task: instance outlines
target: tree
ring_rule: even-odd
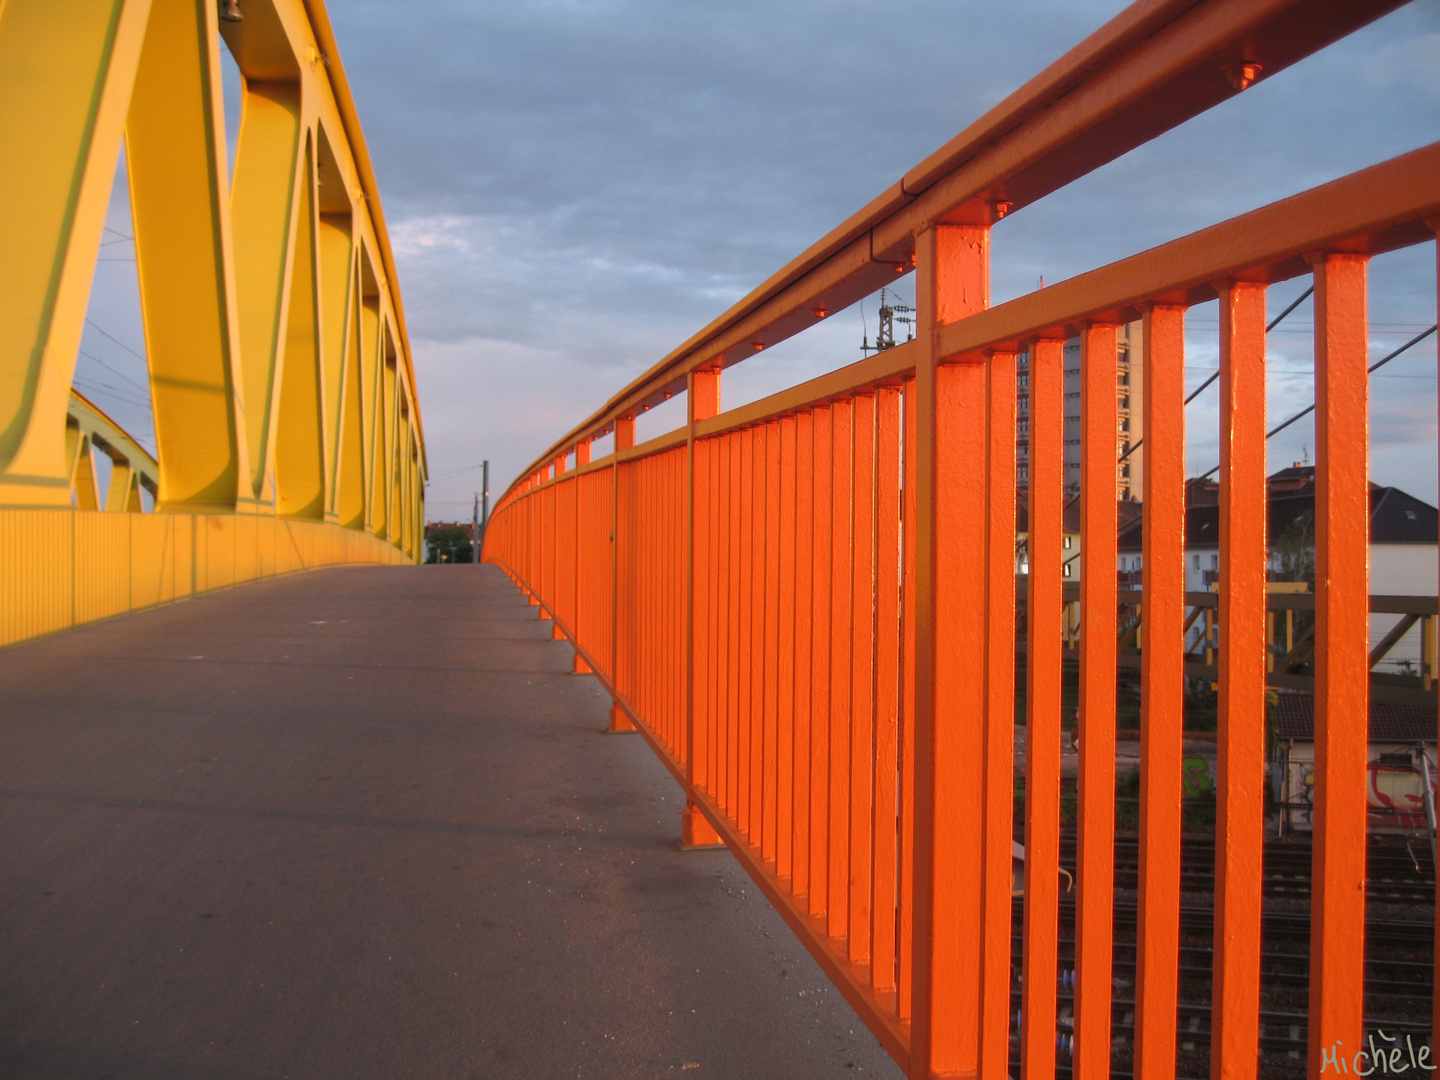
[[[427,530],[427,540],[430,546],[430,555],[427,561],[431,563],[468,563],[472,561],[471,540],[468,527],[457,526],[433,527]]]
[[[1315,577],[1315,520],[1313,508],[1298,515],[1271,541],[1271,564],[1275,581],[1307,582],[1313,588]]]

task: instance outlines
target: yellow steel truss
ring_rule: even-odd
[[[341,537],[306,550],[301,565],[336,559],[387,562],[418,556],[426,464],[414,375],[392,257],[370,164],[328,20],[320,0],[242,0],[243,22],[221,22],[216,0],[2,0],[0,16],[0,229],[7,250],[0,264],[0,587],[0,608],[28,626],[20,578],[44,576],[48,542],[24,539],[41,510],[81,516],[102,510],[89,450],[98,446],[116,463],[104,509],[140,510],[139,486],[150,486],[160,515],[197,515],[196,522],[148,527],[162,548],[176,531],[198,534],[226,516],[288,519],[361,535],[367,543]],[[123,144],[128,172],[158,458],[147,474],[119,429],[101,431],[70,389],[117,159]],[[221,36],[241,71],[243,107],[232,181],[228,161],[221,80]],[[255,522],[256,536],[277,534],[274,524]],[[204,558],[204,544],[191,544],[191,558]],[[0,629],[0,644],[18,639]],[[212,580],[203,566],[196,585]]]
[[[153,499],[158,496],[158,462],[117,423],[80,392],[72,388],[66,420],[67,450],[70,467],[72,501],[77,509],[87,511],[96,510],[138,512],[142,509],[141,489],[148,491]],[[96,450],[109,457],[112,466],[106,494],[102,503],[99,495],[94,460]]]

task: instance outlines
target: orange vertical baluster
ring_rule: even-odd
[[[753,777],[751,766],[751,741],[754,693],[755,574],[754,511],[758,471],[755,467],[755,430],[752,426],[741,433],[740,514],[740,573],[739,586],[741,599],[739,628],[738,733],[736,762],[738,777],[738,799],[734,812],[735,821],[742,835],[751,842],[759,837],[752,837],[751,788]]]
[[[915,724],[914,1016],[910,1067],[912,1077],[974,1073],[978,1067],[982,835],[983,705],[984,580],[976,571],[984,559],[985,369],[975,361],[941,366],[933,353],[923,358],[917,371],[916,715]],[[916,238],[919,340],[934,342],[936,326],[966,317],[988,306],[988,226],[929,227]]]
[[[625,651],[622,646],[621,610],[625,602],[623,598],[624,567],[622,557],[625,533],[622,523],[623,480],[618,452],[611,470],[614,481],[612,496],[612,558],[613,574],[612,581],[611,644],[613,687],[617,695],[623,692],[623,676]],[[612,705],[610,731],[625,731],[629,719],[617,702]],[[620,443],[620,422],[616,421],[616,443],[618,451]]]
[[[646,712],[652,728],[658,732],[667,750],[678,760],[683,750],[677,745],[670,701],[671,682],[674,672],[672,652],[671,618],[673,601],[673,554],[684,549],[669,505],[670,455],[663,454],[650,457],[651,495],[649,520],[654,524],[651,567],[656,568],[653,587],[654,601],[647,619],[650,647],[647,653],[647,666],[652,673],[650,702]]]
[[[747,583],[750,610],[749,675],[745,687],[748,715],[746,757],[742,766],[748,793],[746,809],[748,841],[758,849],[761,841],[763,778],[764,675],[765,671],[765,506],[766,484],[765,451],[768,432],[763,425],[752,428],[752,467],[750,484],[746,492],[751,511],[746,541],[750,551],[750,577]]]
[[[810,753],[811,782],[810,787],[810,865],[809,911],[812,916],[825,917],[829,901],[829,781],[831,672],[832,582],[832,461],[833,457],[832,410],[828,405],[813,410],[813,612],[811,658],[812,685]]]
[[[709,545],[711,535],[710,506],[712,491],[708,474],[708,444],[702,440],[693,439],[693,428],[690,444],[690,554],[687,584],[690,629],[689,660],[685,694],[688,705],[688,771],[691,783],[702,791],[708,789],[708,688],[712,680],[712,662],[713,646],[709,616],[709,598],[707,590],[711,564]]]
[[[654,686],[660,664],[654,650],[653,626],[659,584],[663,579],[663,573],[657,573],[657,533],[664,525],[656,516],[654,473],[654,458],[648,457],[636,461],[639,496],[636,503],[634,528],[637,541],[638,555],[635,572],[640,602],[636,605],[632,615],[636,629],[636,646],[632,659],[632,669],[637,688],[635,697],[641,719],[653,734],[657,734],[657,717],[653,708]]]
[[[915,845],[915,798],[916,612],[917,470],[916,466],[917,396],[915,379],[904,382],[902,429],[903,479],[901,512],[902,546],[902,613],[901,704],[899,740],[900,765],[899,878],[898,882],[897,1013],[900,1020],[908,1022],[912,1016],[913,992]]]
[[[733,700],[731,685],[734,675],[733,639],[734,635],[733,601],[734,593],[733,547],[731,537],[734,526],[732,503],[733,481],[731,463],[735,433],[727,433],[719,438],[717,454],[720,478],[717,529],[721,555],[720,589],[717,602],[717,626],[720,669],[717,673],[716,751],[715,756],[717,771],[715,794],[717,804],[729,815],[732,802],[729,793],[731,771],[729,761],[730,735],[729,718]]]
[[[875,668],[874,752],[872,782],[874,793],[872,879],[871,986],[878,995],[894,994],[896,983],[896,882],[898,863],[898,800],[901,643],[900,617],[901,503],[901,449],[900,387],[881,387],[877,396],[875,503],[876,507]]]
[[[779,763],[779,665],[780,661],[779,628],[780,490],[781,463],[780,426],[778,420],[766,424],[765,484],[765,519],[763,557],[765,573],[764,598],[763,752],[761,849],[763,859],[772,864],[775,860],[777,847]]]
[[[681,450],[665,454],[665,517],[669,532],[666,619],[662,632],[667,654],[665,711],[669,721],[673,753],[689,773],[689,751],[687,726],[688,698],[686,689],[689,654],[686,647],[687,613],[687,551],[689,547],[686,453]]]
[[[872,859],[874,795],[873,786],[875,731],[875,594],[876,526],[875,488],[876,396],[862,393],[853,400],[853,482],[851,538],[852,549],[850,663],[849,808],[848,894],[849,908],[847,935],[851,962],[870,964],[873,870]]]
[[[536,495],[537,511],[537,563],[534,581],[534,591],[538,600],[543,605],[541,614],[543,618],[548,610],[550,558],[552,539],[552,531],[550,527],[550,504],[553,490],[548,481]]]
[[[661,574],[655,573],[656,533],[660,524],[655,515],[653,458],[636,460],[636,481],[637,497],[634,504],[633,525],[637,555],[634,573],[639,601],[632,610],[634,648],[631,660],[632,675],[636,688],[635,698],[640,717],[654,734],[656,727],[656,718],[652,706],[654,681],[658,667],[655,655],[652,629],[656,595]]]
[[[707,787],[708,759],[706,729],[709,721],[708,688],[712,676],[714,647],[710,631],[708,582],[711,576],[710,546],[713,493],[708,468],[708,444],[697,443],[694,425],[719,413],[720,374],[718,370],[693,371],[688,377],[687,494],[687,554],[684,575],[685,579],[687,638],[684,690],[686,732],[685,737],[687,772],[692,783]],[[692,805],[685,811],[694,819],[697,815]]]
[[[1264,839],[1266,539],[1267,496],[1265,421],[1265,286],[1257,283],[1239,282],[1220,286],[1221,437],[1218,749],[1212,1045],[1212,1073],[1242,1080],[1256,1075],[1258,1064],[1262,863]]]
[[[630,594],[627,613],[629,655],[627,659],[627,695],[634,704],[638,720],[654,721],[647,713],[647,677],[653,669],[653,664],[647,664],[649,643],[646,633],[646,614],[651,606],[650,599],[653,588],[653,574],[645,573],[653,564],[650,560],[650,542],[652,530],[646,526],[651,520],[648,499],[648,459],[633,459],[630,475],[629,494],[630,542],[632,561],[630,568]]]
[[[562,498],[564,509],[564,527],[567,535],[564,551],[564,602],[566,606],[564,617],[572,635],[572,644],[578,644],[579,598],[579,570],[578,561],[580,556],[579,529],[579,501],[580,481],[573,476],[567,483]]]
[[[853,427],[854,403],[846,398],[832,402],[831,519],[831,690],[828,717],[829,762],[828,767],[829,800],[828,805],[829,838],[827,842],[829,866],[827,932],[831,938],[846,938],[848,931],[850,751],[851,695],[851,611],[852,575]]]
[[[605,471],[601,507],[609,528],[609,545],[605,565],[606,578],[603,584],[604,595],[607,606],[602,628],[606,636],[607,664],[613,685],[616,668],[616,660],[614,652],[613,623],[615,604],[615,523],[616,471],[613,467]]]
[[[1022,1080],[1047,1080],[1055,1074],[1057,1005],[1063,640],[1064,398],[1063,341],[1042,338],[1032,343],[1029,369],[1028,538],[1026,698],[1025,902],[1023,920]]]
[[[641,464],[644,489],[640,513],[637,522],[637,532],[644,530],[645,547],[641,575],[646,587],[646,600],[636,613],[642,635],[642,646],[636,653],[636,672],[643,688],[639,703],[642,717],[652,733],[664,740],[663,714],[657,706],[658,690],[664,671],[665,653],[658,631],[666,579],[664,556],[667,550],[665,535],[668,523],[663,516],[660,494],[660,481],[657,457],[649,456]]]
[[[674,550],[673,521],[668,512],[668,455],[651,455],[646,460],[647,494],[645,520],[648,524],[648,556],[645,565],[649,582],[649,600],[642,614],[646,637],[646,647],[638,666],[646,675],[646,692],[643,713],[651,730],[674,757],[679,757],[674,741],[668,702],[669,681],[671,673],[670,641],[667,634],[670,613],[671,557]]]
[[[641,703],[641,713],[649,729],[663,744],[668,742],[662,700],[662,690],[667,658],[661,631],[664,619],[665,588],[668,576],[666,562],[669,550],[667,539],[670,524],[664,515],[663,494],[663,459],[653,455],[643,460],[645,492],[642,519],[646,524],[646,553],[642,564],[648,593],[647,600],[638,614],[643,628],[644,645],[637,658],[637,673],[642,677],[644,688]]]
[[[1076,946],[1075,1045],[1073,1068],[1075,1080],[1100,1080],[1110,1074],[1113,921],[1116,709],[1117,519],[1116,483],[1117,391],[1116,327],[1090,324],[1081,333],[1081,613],[1080,672]]]
[[[671,500],[672,455],[667,453],[655,456],[654,521],[658,523],[655,565],[659,566],[657,617],[652,620],[652,666],[656,672],[656,696],[653,714],[661,730],[668,749],[683,767],[683,747],[677,738],[676,719],[672,705],[672,686],[676,672],[674,648],[677,642],[683,652],[683,640],[673,633],[676,577],[674,567],[677,554],[684,554],[683,523],[677,520]]]
[[[697,726],[696,737],[700,744],[699,754],[703,757],[702,789],[717,807],[720,802],[717,789],[718,767],[715,732],[719,719],[718,689],[723,670],[719,612],[722,557],[719,531],[721,516],[720,503],[723,496],[718,463],[722,443],[718,436],[697,441],[697,468],[703,469],[705,486],[708,490],[705,519],[700,523],[699,552],[707,565],[696,570],[694,588],[703,591],[705,612],[704,622],[707,645],[704,663],[705,673],[702,681],[697,667],[696,690],[704,718],[704,726]]]
[[[777,711],[778,728],[776,854],[776,876],[785,884],[793,875],[795,687],[796,471],[796,416],[784,416],[779,422],[779,430],[778,609],[778,638],[775,649],[778,666]]]
[[[1184,307],[1156,306],[1145,312],[1143,333],[1144,465],[1141,645],[1142,649],[1139,915],[1137,925],[1137,960],[1135,1076],[1141,1080],[1156,1080],[1173,1075],[1176,1061],[1180,903],[1181,783],[1183,748],[1185,570]]]
[[[686,549],[685,470],[685,455],[683,450],[668,452],[658,457],[660,484],[659,492],[664,544],[661,556],[665,572],[663,578],[663,619],[657,623],[657,640],[663,692],[659,705],[666,727],[669,749],[683,769],[689,767],[686,758],[684,707],[684,668],[686,663],[684,566]]]
[[[693,371],[688,377],[687,404],[689,415],[690,481],[693,494],[698,484],[703,490],[703,511],[698,532],[694,523],[696,501],[692,493],[691,555],[686,575],[691,608],[690,623],[701,627],[702,640],[692,640],[686,695],[692,713],[687,741],[689,748],[692,784],[698,780],[704,790],[711,790],[710,781],[709,728],[713,721],[711,687],[714,681],[715,644],[712,626],[713,597],[714,485],[709,466],[713,442],[696,442],[695,424],[720,413],[721,375],[719,368]],[[697,568],[696,551],[704,563]],[[700,715],[698,728],[694,712],[697,708]],[[701,759],[697,769],[696,757]]]
[[[808,896],[810,888],[811,741],[814,724],[813,692],[811,664],[814,593],[812,579],[814,556],[814,509],[813,416],[808,410],[796,416],[796,471],[794,628],[795,692],[794,794],[792,888],[797,899]]]
[[[747,564],[743,552],[743,491],[747,482],[743,467],[743,454],[746,432],[742,430],[728,435],[730,468],[729,493],[729,622],[727,627],[729,676],[726,727],[727,810],[732,822],[740,820],[740,731],[743,715],[742,691],[746,690],[742,658],[746,656],[743,615],[745,568]]]
[[[670,494],[672,508],[671,519],[675,524],[677,533],[673,563],[672,633],[668,637],[674,658],[671,698],[676,728],[676,742],[688,773],[692,751],[688,718],[690,698],[690,654],[685,645],[689,619],[690,563],[688,556],[694,549],[689,534],[692,514],[689,506],[686,453],[678,450],[672,458]]]
[[[768,563],[766,517],[767,507],[769,425],[760,425],[754,428],[754,479],[750,494],[753,500],[752,530],[750,540],[752,547],[752,576],[751,680],[749,684],[751,717],[748,771],[750,778],[750,842],[759,849],[762,842],[764,781],[765,777],[766,677],[768,662],[766,643],[768,597],[766,576]]]
[[[1015,590],[1017,358],[1013,352],[990,353],[986,365],[986,427],[985,668],[984,834],[981,1038],[981,1073],[991,1077],[1008,1077],[1011,964],[1013,861],[1016,595]]]
[[[1432,1033],[1440,1030],[1440,965],[1435,965],[1434,981],[1432,987]],[[1440,956],[1440,918],[1437,918],[1432,956]],[[1440,290],[1440,241],[1434,247],[1437,264],[1437,290]],[[1436,887],[1436,910],[1440,913],[1440,874],[1437,874]],[[1429,219],[1428,224],[1440,234],[1440,217]],[[1435,664],[1437,659],[1428,653],[1422,663],[1429,665]],[[1437,292],[1437,311],[1440,311],[1440,292]],[[1437,673],[1432,670],[1432,676]]]
[[[673,741],[676,755],[689,773],[689,749],[687,725],[688,697],[687,690],[689,654],[686,644],[687,616],[687,554],[689,547],[686,454],[680,451],[667,454],[666,519],[670,524],[671,544],[669,551],[670,575],[667,584],[670,600],[667,606],[668,617],[664,638],[669,653],[666,710],[671,719]]]
[[[710,574],[710,612],[712,649],[710,660],[708,750],[710,766],[707,792],[715,805],[723,811],[724,803],[723,736],[726,671],[725,606],[727,602],[725,534],[726,522],[725,435],[718,435],[707,441],[712,490],[710,529],[710,547],[712,563]]]
[[[651,455],[645,459],[646,495],[644,520],[648,522],[648,556],[644,564],[649,572],[650,601],[642,613],[645,631],[645,646],[642,666],[646,681],[646,691],[642,711],[647,724],[673,754],[674,747],[669,735],[664,700],[665,683],[668,675],[668,650],[663,633],[667,614],[670,542],[670,521],[665,513],[664,486],[664,457]]]
[[[711,493],[709,535],[711,566],[708,579],[710,599],[711,646],[708,693],[709,699],[708,746],[709,768],[707,792],[718,806],[721,802],[721,731],[723,723],[725,674],[724,659],[725,655],[723,606],[725,602],[724,506],[725,490],[722,470],[724,449],[723,437],[707,440]]]
[[[1331,253],[1315,260],[1316,501],[1315,785],[1311,917],[1309,1070],[1319,1072],[1323,1054],[1339,1043],[1347,1055],[1360,1048],[1363,1012],[1369,661],[1368,656],[1368,413],[1366,257]]]

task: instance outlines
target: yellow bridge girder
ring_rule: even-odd
[[[80,392],[72,388],[66,421],[67,451],[70,467],[72,500],[77,510],[138,512],[142,510],[140,490],[145,489],[155,499],[158,495],[158,461],[117,423]],[[106,494],[102,502],[99,493],[93,455],[98,451],[110,459],[112,466]]]
[[[0,265],[0,581],[38,568],[15,515],[47,510],[78,514],[101,511],[89,451],[100,448],[116,463],[104,509],[139,510],[141,485],[151,489],[158,514],[237,515],[307,522],[367,535],[378,547],[346,541],[321,546],[365,562],[420,555],[426,462],[413,368],[391,251],[374,178],[330,25],[321,0],[242,0],[243,21],[222,23],[214,0],[3,0],[0,13],[0,226],[6,249]],[[157,456],[152,459],[71,387],[118,154],[126,154]],[[241,73],[243,106],[232,180],[225,129],[220,54],[222,36]],[[24,606],[14,588],[0,591],[0,608]]]

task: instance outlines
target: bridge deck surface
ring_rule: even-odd
[[[593,678],[567,675],[571,652],[493,567],[341,568],[278,579],[115,620],[0,653],[0,1077],[210,1080],[523,1077],[813,1077],[899,1074],[727,853],[678,851],[679,790],[637,737],[603,735],[608,699]]]

